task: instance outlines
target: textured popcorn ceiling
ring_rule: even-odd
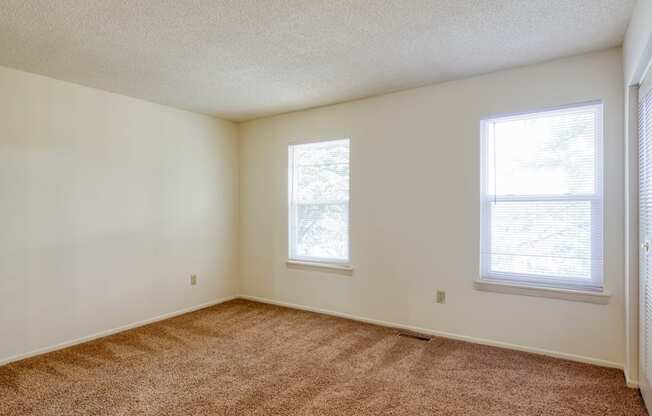
[[[241,120],[344,101],[615,46],[621,44],[635,0],[266,0],[67,0],[0,0],[0,64],[126,95],[235,120]]]

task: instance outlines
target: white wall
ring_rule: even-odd
[[[638,0],[633,13],[625,38],[623,46],[624,70],[625,80],[628,85],[640,75],[643,67],[647,62],[646,50],[652,46],[649,42],[652,37],[652,0]]]
[[[623,226],[624,206],[623,177],[624,173],[622,59],[620,48],[606,51],[308,111],[288,114],[244,123],[240,129],[241,283],[243,294],[390,322],[579,356],[620,366],[624,361],[624,239]],[[478,277],[479,215],[479,122],[482,117],[508,112],[516,112],[598,99],[605,100],[605,177],[606,183],[605,220],[605,287],[612,295],[608,305],[475,291],[471,283]],[[291,140],[351,137],[352,182],[351,207],[353,276],[287,268],[287,145]],[[447,304],[438,306],[434,300],[437,288],[447,290]]]
[[[0,67],[0,363],[18,355],[238,293],[237,248],[238,198],[238,158],[237,127],[233,123]],[[189,286],[189,275],[198,274],[198,286]]]
[[[639,352],[638,343],[639,307],[638,248],[639,244],[638,227],[638,90],[637,85],[641,80],[644,69],[652,56],[652,0],[639,0],[636,5],[624,40],[623,49],[624,82],[625,94],[624,100],[626,161],[625,173],[626,179],[625,211],[626,215],[625,222],[626,237],[625,241],[626,261],[625,278],[626,350],[625,369],[626,378],[633,383],[638,383],[638,356]]]

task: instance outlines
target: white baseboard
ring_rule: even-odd
[[[387,327],[401,329],[422,333],[430,335],[479,344],[543,355],[578,362],[596,365],[598,366],[623,370],[622,364],[605,360],[589,357],[554,351],[486,339],[463,335],[439,331],[402,324],[367,318],[328,310],[253,296],[245,295],[240,295],[239,297],[247,300],[313,312],[344,318],[352,320]]]
[[[627,387],[638,389],[639,387],[639,382],[640,381],[631,379],[627,371],[627,369],[624,369],[624,374]]]
[[[408,325],[357,316],[339,312],[248,295],[236,295],[219,299],[150,318],[69,341],[46,347],[22,354],[0,359],[0,366],[50,352],[66,348],[125,331],[149,324],[167,319],[239,298],[257,302],[270,304],[329,315],[366,323],[387,327],[407,330],[456,340],[526,352],[611,368],[616,368],[624,371],[623,365],[618,363],[594,358],[514,344],[439,331]],[[625,372],[627,387],[638,388],[638,381],[630,379]]]
[[[50,352],[66,348],[125,331],[174,317],[235,299],[240,296],[233,296],[225,297],[201,304],[164,314],[144,320],[139,321],[115,328],[103,331],[97,333],[61,343],[49,346],[21,354],[5,358],[0,358],[0,366]]]

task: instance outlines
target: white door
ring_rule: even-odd
[[[639,217],[640,267],[639,271],[640,279],[640,304],[639,337],[640,343],[639,348],[639,377],[640,389],[648,408],[652,408],[652,255],[652,75],[648,74],[647,78],[642,84],[639,90]]]

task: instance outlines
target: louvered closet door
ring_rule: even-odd
[[[652,87],[652,76],[648,75],[646,80],[639,90],[639,207],[640,275],[640,309],[639,332],[640,336],[639,361],[639,380],[641,391],[647,405],[652,409],[652,271]]]

